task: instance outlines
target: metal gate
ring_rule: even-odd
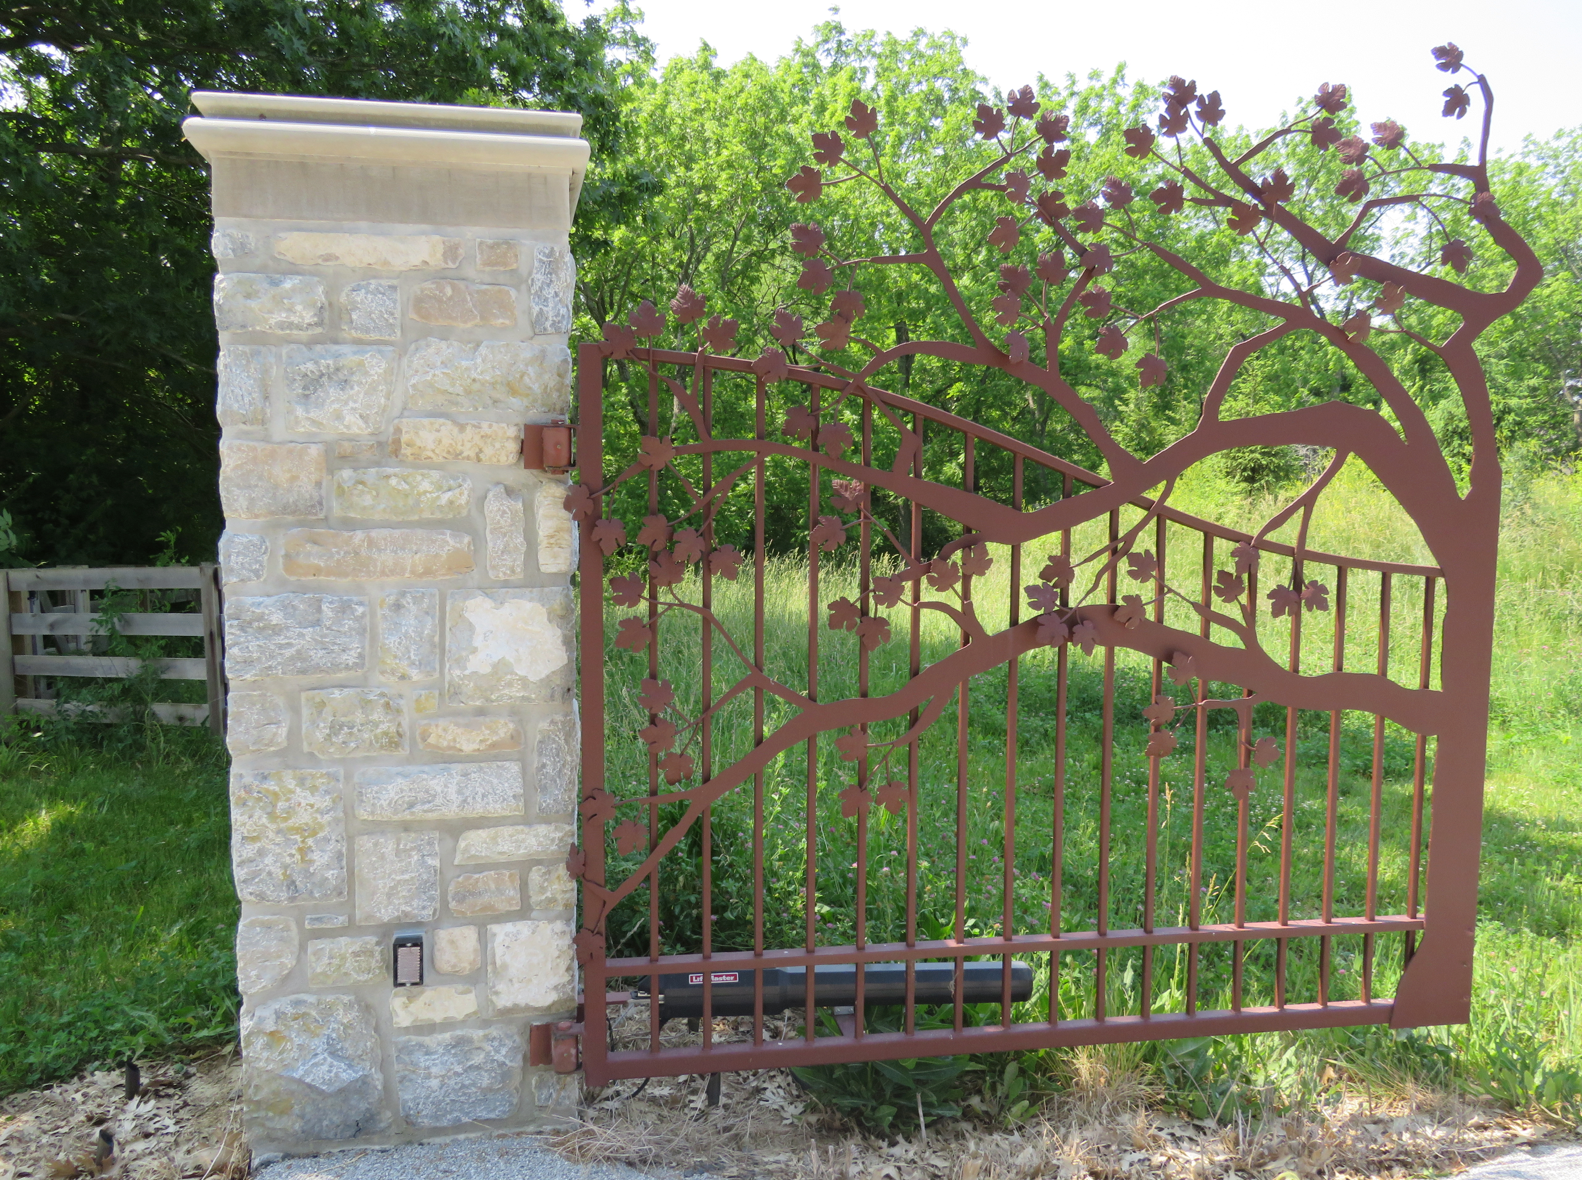
[[[1274,193],[1255,211],[1315,252],[1337,280],[1376,280],[1462,317],[1438,353],[1464,390],[1476,446],[1469,489],[1459,491],[1426,421],[1355,325],[1332,326],[1305,300],[1244,296],[1179,266],[1208,297],[1249,301],[1275,324],[1231,349],[1224,386],[1257,350],[1298,329],[1315,332],[1370,377],[1391,415],[1342,402],[1222,419],[1210,390],[1200,427],[1147,461],[1108,443],[1109,479],[874,382],[879,368],[911,356],[951,356],[1005,372],[1054,398],[1090,432],[1104,427],[1060,376],[1054,341],[1039,366],[1018,330],[996,345],[959,298],[968,344],[899,341],[856,369],[798,351],[802,326],[776,323],[785,351],[732,359],[729,328],[684,289],[671,311],[699,331],[696,352],[638,346],[665,321],[649,303],[579,353],[578,483],[567,501],[581,523],[582,840],[570,863],[581,880],[585,1066],[590,1080],[1317,1027],[1457,1023],[1469,1013],[1500,477],[1472,337],[1531,289],[1533,257],[1489,202],[1476,214],[1517,267],[1507,290],[1486,295],[1346,250],[1296,219]],[[1334,458],[1254,535],[1190,516],[1167,503],[1179,472],[1223,448],[1292,443],[1329,448]],[[1363,560],[1307,546],[1314,503],[1351,456],[1375,472],[1417,526],[1439,566]],[[1055,333],[1115,263],[1092,239],[1114,226],[1101,210],[1085,222],[1044,218],[1079,263],[1030,313]],[[649,996],[648,1043],[615,1049],[599,997],[614,989]],[[1019,156],[1016,134],[1038,108],[1027,91],[1009,133],[975,185],[1035,206],[1024,176],[985,180]],[[644,426],[630,466],[606,471],[604,405],[619,396]],[[862,304],[847,291],[817,336],[843,345]],[[771,519],[768,487],[805,489],[798,520]],[[891,194],[921,229],[918,265],[946,275],[931,226]],[[698,1017],[698,1043],[662,1044],[662,1024],[677,1016]],[[816,285],[823,233],[797,227]],[[1020,300],[1029,284],[1012,261],[999,288]],[[866,139],[873,112],[856,103],[847,127]],[[1204,189],[1234,219],[1249,207]],[[644,505],[641,526],[611,505]],[[770,552],[774,535],[799,538],[788,552]],[[1043,121],[1030,149],[1051,154]],[[1235,180],[1248,166],[1218,157]]]

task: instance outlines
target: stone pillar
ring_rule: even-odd
[[[569,414],[572,265],[567,237],[588,154],[576,114],[243,95],[199,94],[186,134],[213,166],[222,502],[234,878],[243,909],[237,941],[246,1125],[260,1156],[540,1125],[575,1101],[570,1079],[527,1065],[528,1024],[574,1012],[573,883],[565,869],[575,798],[573,538],[561,481],[522,469],[522,425]],[[423,936],[423,986],[393,987],[392,940]]]

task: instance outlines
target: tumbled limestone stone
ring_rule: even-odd
[[[343,914],[309,914],[304,919],[304,927],[309,930],[345,927],[349,925],[349,918]]]
[[[418,732],[420,748],[446,753],[469,754],[517,750],[523,747],[522,730],[515,722],[505,718],[482,718],[469,720],[445,720],[422,725]]]
[[[349,267],[382,270],[451,269],[459,266],[464,256],[464,243],[460,240],[431,235],[410,235],[310,232],[290,232],[275,237],[274,250],[275,256],[300,265],[341,265]]]
[[[307,276],[232,272],[215,276],[213,299],[217,326],[220,331],[259,331],[275,333],[306,333],[322,331],[325,325],[327,309],[324,286],[321,280]]]
[[[520,1029],[498,1026],[488,1028],[459,1030],[430,1036],[402,1036],[394,1038],[394,1063],[402,1116],[413,1125],[424,1127],[450,1127],[481,1120],[506,1118],[516,1111],[522,1079],[524,1044]]]
[[[467,476],[432,470],[380,467],[376,468],[343,468],[335,472],[332,486],[335,512],[343,516],[361,519],[396,520],[446,519],[465,515],[470,505],[471,485]]]
[[[473,705],[554,699],[570,682],[572,655],[570,629],[571,601],[569,588],[552,588],[451,591],[447,604],[447,696],[452,705]]]
[[[494,485],[486,495],[484,508],[486,535],[486,567],[490,578],[498,580],[518,580],[524,576],[526,554],[525,513],[520,492],[502,485]]]
[[[488,993],[495,1015],[505,1015],[535,1011],[539,1012],[570,1009],[574,1004],[573,930],[569,921],[529,920],[493,924],[488,927]]]
[[[395,387],[395,350],[389,347],[353,345],[293,345],[283,351],[286,427],[292,433],[371,434],[381,432]]]
[[[268,539],[258,534],[238,533],[227,530],[221,536],[218,548],[223,583],[227,585],[261,580],[267,575]]]
[[[303,994],[282,997],[244,1012],[241,1021],[243,1115],[255,1152],[324,1140],[344,1140],[383,1131],[391,1120],[383,1108],[384,1090],[380,1048],[373,1012],[352,996]]]
[[[211,235],[211,252],[216,259],[228,259],[251,256],[257,251],[257,241],[253,234],[244,231],[232,229],[216,229]]]
[[[460,917],[514,912],[521,908],[520,874],[514,870],[493,870],[482,873],[461,875],[453,879],[448,886],[448,905],[454,915]]]
[[[340,440],[334,443],[334,453],[336,458],[374,458],[378,456],[379,450],[379,442],[372,440]]]
[[[515,269],[519,266],[520,254],[518,243],[513,240],[480,239],[477,243],[477,262],[479,270],[498,270]]]
[[[438,638],[438,591],[414,589],[386,593],[378,599],[379,644],[378,653],[378,670],[382,677],[395,680],[422,680],[437,676],[439,669]]]
[[[468,830],[460,834],[454,861],[458,865],[565,856],[572,842],[572,830],[569,824],[535,824],[531,825],[512,825]]]
[[[477,926],[461,926],[433,930],[433,966],[436,973],[448,975],[467,975],[477,970],[481,965],[480,943]]]
[[[535,525],[537,537],[537,564],[540,573],[569,573],[574,569],[576,558],[576,531],[571,514],[563,507],[568,485],[551,479],[540,484],[534,499]]]
[[[238,926],[235,944],[238,987],[243,996],[274,987],[284,980],[296,963],[299,951],[299,942],[295,922],[288,916],[251,916],[242,919]]]
[[[292,529],[284,535],[282,569],[287,577],[362,580],[399,578],[422,579],[456,577],[474,570],[472,536],[455,530],[389,529],[340,531],[319,529]]]
[[[395,694],[380,689],[340,688],[305,691],[302,695],[303,746],[306,751],[327,758],[351,757],[403,752],[407,748],[403,704]]]
[[[465,412],[499,411],[517,415],[564,415],[569,412],[570,354],[565,345],[491,340],[477,344],[426,337],[413,343],[406,356],[408,409]]]
[[[537,811],[540,816],[568,814],[575,809],[578,768],[580,757],[580,733],[576,705],[574,701],[571,710],[556,715],[541,722],[537,728],[535,748]]]
[[[390,1006],[393,1025],[398,1028],[458,1021],[472,1018],[479,1013],[475,989],[470,986],[440,986],[442,987],[402,988],[392,991]]]
[[[339,987],[378,983],[388,980],[392,974],[385,949],[386,941],[376,937],[362,936],[310,940],[307,949],[310,987]]]
[[[426,715],[436,713],[439,707],[438,694],[436,690],[422,690],[413,693],[413,712],[417,715]]]
[[[521,763],[498,761],[366,768],[356,773],[356,815],[363,820],[441,819],[522,815],[525,810],[525,790]]]
[[[233,873],[238,896],[245,902],[276,904],[343,900],[346,895],[346,843],[340,772],[336,770],[232,770],[230,781]]]
[[[558,864],[549,866],[536,866],[529,871],[529,895],[531,908],[538,910],[559,910],[574,907],[576,900],[576,886],[565,865]]]
[[[548,1070],[535,1073],[532,1079],[535,1106],[565,1110],[572,1114],[580,1101],[580,1082],[576,1074],[559,1074]]]
[[[439,864],[438,833],[383,831],[359,835],[356,839],[355,908],[358,925],[402,921],[429,921],[437,917],[439,893]]]
[[[408,461],[447,462],[465,462],[520,466],[522,461],[522,426],[514,423],[462,422],[432,418],[401,418],[396,421],[390,443],[391,457]]]
[[[571,330],[571,306],[576,274],[575,264],[568,247],[538,244],[534,251],[534,263],[529,293],[534,333],[542,335],[566,334]]]
[[[447,278],[423,283],[413,291],[409,312],[410,318],[427,324],[464,327],[483,325],[502,327],[516,325],[515,295],[511,288],[497,285],[475,285]]]
[[[283,749],[288,741],[289,721],[284,700],[275,694],[264,692],[233,691],[227,697],[226,742],[229,752],[236,757]]]
[[[268,424],[270,384],[273,366],[273,349],[266,346],[227,345],[220,349],[217,365],[217,393],[216,416],[221,426],[261,428]]]
[[[274,676],[303,676],[330,675],[364,671],[367,659],[367,604],[365,598],[291,593],[265,597],[231,598],[225,605],[225,666],[230,680],[248,680]]]
[[[341,296],[343,330],[349,335],[362,338],[392,340],[399,336],[399,291],[396,282],[385,280],[367,280],[347,286]]]
[[[255,442],[229,439],[220,441],[219,492],[227,520],[324,517],[324,484],[326,472],[325,448],[315,444]]]

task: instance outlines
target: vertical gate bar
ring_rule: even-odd
[[[712,583],[707,554],[713,543],[712,521],[715,505],[704,511],[699,523],[705,554],[700,563],[701,605],[704,613],[698,618],[701,631],[701,724],[698,779],[700,785],[711,778],[712,734],[712,630],[709,619],[712,608]],[[701,953],[703,961],[703,1014],[700,1025],[704,1050],[712,1043],[712,971],[709,964],[712,954],[713,903],[712,892],[712,805],[706,802],[702,810],[700,827],[701,891]],[[694,368],[694,389],[698,391],[702,419],[708,434],[712,437],[712,373],[702,358]],[[707,495],[712,488],[712,454],[706,451],[701,457],[703,491]]]
[[[819,568],[818,547],[812,538],[812,530],[816,527],[820,504],[820,469],[812,457],[808,461],[809,494],[808,515],[809,544],[808,653],[808,699],[817,701],[818,667],[818,626],[820,615],[818,580]],[[805,914],[806,948],[811,953],[816,943],[816,909],[817,733],[807,738],[805,821]],[[815,968],[811,967],[805,973],[805,1038],[810,1044],[815,1038]],[[817,386],[809,386],[809,411],[817,424],[819,412],[819,391]],[[816,454],[816,429],[808,442],[809,454]]]
[[[1160,758],[1149,757],[1148,763],[1147,806],[1145,842],[1145,871],[1142,928],[1150,933],[1154,930],[1157,878],[1157,842],[1158,806],[1160,782]],[[1163,624],[1166,575],[1167,521],[1161,513],[1156,519],[1155,551],[1156,555],[1154,618],[1155,623]],[[1146,1018],[1152,1015],[1154,949],[1152,945],[1142,947],[1142,968],[1140,1014]],[[1163,661],[1156,657],[1152,662],[1150,703],[1162,693]]]
[[[600,549],[587,537],[588,525],[575,526],[584,530],[579,555],[579,643],[584,656],[580,669],[581,747],[580,796],[605,788],[605,661],[598,656],[604,652],[604,571]],[[583,344],[578,350],[578,429],[576,440],[579,481],[597,488],[603,485],[602,410],[605,363],[596,344]],[[584,855],[585,879],[606,882],[604,821],[596,818],[583,820],[578,840]],[[607,1053],[606,1009],[601,1002],[586,1010],[585,1056],[596,1071]],[[596,952],[586,967],[585,994],[602,995],[606,987],[604,956]]]
[[[1332,922],[1334,914],[1334,876],[1337,839],[1339,763],[1342,713],[1339,709],[1331,711],[1327,763],[1325,848],[1321,908],[1324,923]],[[1343,671],[1345,661],[1348,566],[1337,566],[1332,671]],[[1320,941],[1319,1003],[1326,1006],[1329,1002],[1332,939],[1326,934]]]
[[[1009,941],[1015,930],[1014,903],[1014,875],[1017,773],[1019,660],[1014,655],[1009,662],[1007,672],[1005,799],[1003,851],[1002,937]],[[1020,622],[1019,612],[1021,577],[1021,545],[1011,545],[1010,564],[1008,626],[1014,629]],[[1008,1029],[1011,1024],[1011,956],[1008,952],[1003,958],[1002,973],[1001,1024]],[[1012,507],[1019,512],[1022,508],[1024,470],[1022,455],[1013,456]]]
[[[648,581],[649,600],[648,619],[650,638],[648,646],[648,677],[657,680],[659,673],[657,638],[658,632],[657,588],[650,573]],[[659,897],[660,883],[659,866],[656,861],[649,880],[650,903],[649,912],[651,961],[657,962],[660,956],[659,920]],[[658,795],[658,753],[651,749],[648,756],[649,796],[649,851],[653,850],[658,842],[658,804],[653,801]],[[659,977],[657,972],[650,978],[650,1049],[656,1053],[660,1048]],[[658,365],[650,362],[648,398],[648,431],[650,435],[658,435]],[[657,514],[659,507],[658,469],[651,469],[648,478],[648,511],[650,515]],[[650,714],[650,725],[657,722],[658,714]]]
[[[906,921],[906,943],[909,948],[916,945],[918,838],[918,815],[920,804],[920,735],[914,735],[908,746],[908,769]],[[917,603],[921,597],[921,582],[913,582],[913,603],[909,611],[909,679],[915,680],[920,675],[920,629],[921,611]],[[905,556],[907,568],[919,564],[922,541],[922,509],[919,502],[910,500],[908,552]],[[909,1035],[915,1032],[915,960],[908,957],[905,970],[904,1031]],[[924,419],[915,411],[911,423],[918,442],[912,463],[914,477],[920,479],[923,474],[923,439]],[[908,713],[908,730],[914,729],[920,720],[920,708],[915,706]]]
[[[1196,679],[1194,694],[1195,705],[1193,803],[1189,876],[1188,915],[1190,929],[1197,930],[1201,923],[1201,902],[1205,797],[1207,731],[1205,702],[1208,687],[1200,674]],[[1210,603],[1214,568],[1214,537],[1206,531],[1203,535],[1203,551],[1199,602]],[[1189,1016],[1197,1013],[1199,945],[1194,941],[1188,948],[1186,1012]],[[1211,631],[1207,616],[1200,616],[1199,635],[1207,639]]]
[[[958,687],[956,811],[956,891],[955,938],[959,944],[965,937],[967,808],[969,767],[969,681],[963,680]],[[953,1013],[955,1031],[959,1033],[964,1025],[964,957],[959,952],[955,959]],[[963,437],[963,489],[971,493],[974,486],[975,437],[964,432]],[[970,615],[970,588],[962,581],[963,612]],[[965,647],[971,640],[964,627],[960,632],[958,647]]]
[[[859,807],[857,814],[857,847],[855,944],[858,949],[866,947],[867,865],[867,820],[871,803]],[[866,512],[860,516],[859,557],[859,601],[865,618],[870,610],[871,527]],[[865,1031],[865,971],[860,965],[855,972],[854,1035],[861,1040]],[[863,398],[861,427],[862,431],[861,449],[863,467],[872,466],[872,403]],[[868,648],[858,640],[858,696],[865,699],[869,694],[870,658]],[[859,793],[866,794],[871,776],[868,757],[865,753],[857,762],[856,769]],[[866,737],[868,731],[867,722],[858,727]]]
[[[1237,801],[1237,845],[1234,890],[1234,925],[1238,928],[1245,927],[1247,862],[1250,839],[1250,791]],[[1232,1010],[1239,1013],[1242,1009],[1245,961],[1245,941],[1238,939],[1232,942]],[[1238,716],[1238,734],[1237,769],[1247,769],[1250,764],[1249,753],[1252,740],[1251,706],[1246,706],[1243,716]],[[1248,616],[1249,629],[1256,643],[1257,636],[1259,591],[1258,567],[1255,563],[1247,574]],[[1251,695],[1251,691],[1244,686],[1241,691],[1243,699]]]
[[[1415,741],[1413,803],[1407,888],[1407,917],[1418,917],[1421,861],[1422,827],[1425,797],[1427,734],[1419,733]],[[1424,603],[1420,647],[1419,688],[1427,690],[1431,682],[1436,579],[1431,575],[1424,578]],[[1408,962],[1415,949],[1415,931],[1405,933],[1405,957]]]
[[[765,560],[766,458],[761,453],[755,466],[754,485],[754,666],[762,674],[765,670]],[[764,772],[760,770],[754,777],[754,889],[753,908],[754,954],[761,957],[765,949],[763,901],[764,891]],[[754,972],[753,1044],[763,1044],[763,971],[760,965]],[[755,437],[760,443],[767,438],[764,379],[755,376]],[[761,746],[765,736],[764,688],[754,686],[754,746]]]
[[[1106,645],[1103,669],[1098,874],[1098,907],[1097,930],[1099,934],[1108,934],[1109,926],[1111,789],[1113,768],[1115,658],[1113,645]],[[1106,598],[1111,604],[1116,601],[1118,590],[1118,555],[1116,551],[1120,535],[1119,509],[1113,509],[1108,515],[1109,569],[1106,579]],[[1107,947],[1096,950],[1095,971],[1095,1018],[1102,1021],[1106,1017]]]
[[[1278,921],[1283,926],[1289,923],[1295,804],[1295,772],[1297,737],[1297,709],[1288,705],[1286,712],[1281,850],[1278,910]],[[1279,1009],[1286,1006],[1287,959],[1289,940],[1282,938],[1276,940],[1275,1004]],[[1301,605],[1291,615],[1290,645],[1288,655],[1288,669],[1300,674],[1301,631]],[[1304,585],[1304,566],[1300,555],[1293,558],[1293,575],[1296,586]]]
[[[1062,930],[1063,829],[1066,747],[1066,721],[1069,663],[1069,644],[1062,643],[1057,650],[1054,765],[1052,791],[1053,800],[1050,923],[1051,937],[1059,938]],[[1050,955],[1050,984],[1049,1023],[1058,1024],[1058,995],[1060,956],[1058,950]],[[1069,562],[1071,552],[1071,529],[1061,529],[1061,556]],[[1072,495],[1073,478],[1068,472],[1063,474],[1061,499],[1067,499]],[[1062,610],[1070,610],[1069,584],[1059,588],[1059,602]]]
[[[1376,916],[1381,830],[1384,735],[1384,716],[1376,713],[1374,720],[1371,778],[1365,917],[1370,921]],[[1381,572],[1378,639],[1376,670],[1380,678],[1389,678],[1389,651],[1393,585],[1391,572]],[[1374,935],[1366,934],[1363,939],[1362,996],[1365,1001],[1371,1000],[1374,947]]]

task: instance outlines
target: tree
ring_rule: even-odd
[[[0,79],[17,98],[0,115],[0,504],[15,517],[27,557],[37,562],[139,562],[147,559],[163,530],[180,528],[182,555],[193,560],[211,559],[221,522],[215,482],[218,429],[213,413],[215,337],[209,306],[208,181],[205,165],[180,135],[191,89],[207,88],[430,102],[561,107],[581,111],[595,152],[607,159],[618,147],[620,74],[609,53],[617,42],[638,49],[621,17],[570,24],[554,0],[423,0],[395,5],[347,0],[73,0],[53,5],[11,4],[0,12]],[[632,178],[615,165],[584,194],[580,224],[590,234],[625,204]]]

